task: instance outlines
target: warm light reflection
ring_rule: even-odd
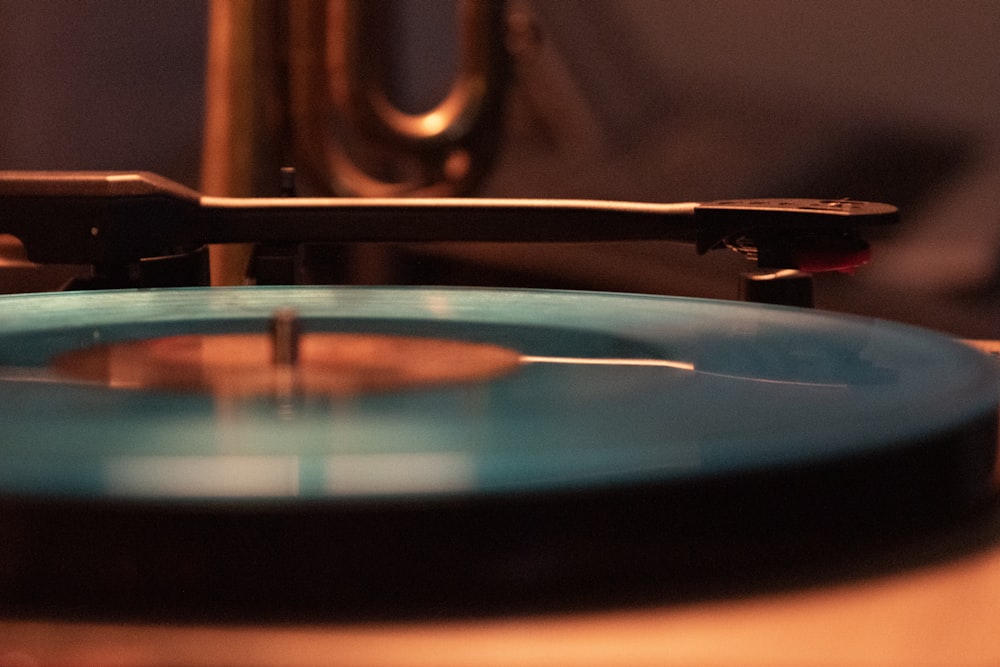
[[[453,306],[450,299],[446,295],[442,294],[429,293],[422,299],[422,305],[437,318],[442,319],[456,318]]]
[[[534,363],[580,365],[650,367],[666,368],[691,372],[703,376],[727,379],[736,381],[830,389],[844,389],[848,388],[848,383],[832,383],[765,377],[754,375],[744,375],[723,373],[698,369],[694,363],[661,359],[635,358],[591,358],[569,357],[527,356],[521,356],[522,363]]]
[[[636,366],[669,368],[690,371],[696,371],[694,363],[658,359],[636,358],[591,358],[569,357],[535,356],[526,355],[521,357],[522,363],[537,363],[585,365],[620,366]]]
[[[417,493],[471,490],[476,489],[476,467],[474,457],[468,452],[415,452],[411,453],[399,453],[340,455],[325,458],[325,469],[326,491],[338,495]]]
[[[152,497],[221,498],[230,497],[288,497],[321,492],[326,495],[342,496],[450,492],[476,489],[476,467],[474,458],[469,452],[398,452],[367,454],[339,454],[306,461],[297,456],[128,456],[109,459],[104,466],[105,490],[112,495]],[[303,488],[302,479],[316,480]]]
[[[143,456],[112,458],[105,463],[105,489],[112,495],[159,497],[232,497],[236,496],[269,497],[293,496],[299,494],[299,458],[294,456]]]
[[[444,132],[447,128],[451,119],[449,115],[441,111],[436,110],[419,117],[418,122],[421,132],[426,136],[436,136]]]

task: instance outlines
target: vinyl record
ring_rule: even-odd
[[[572,598],[582,591],[619,590],[653,579],[669,586],[703,576],[736,576],[825,552],[837,544],[968,511],[990,496],[996,455],[996,370],[984,356],[942,336],[901,325],[788,308],[648,296],[566,292],[389,288],[231,288],[18,295],[0,299],[0,599],[10,605],[108,609],[359,613]],[[275,321],[294,311],[296,363],[270,359]]]

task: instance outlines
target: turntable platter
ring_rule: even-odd
[[[416,596],[461,590],[505,596],[529,580],[532,593],[621,570],[681,573],[704,564],[701,554],[723,542],[734,555],[742,538],[758,553],[761,543],[821,534],[833,524],[867,529],[966,510],[990,495],[996,447],[996,370],[982,354],[941,336],[895,324],[778,307],[645,296],[569,292],[383,288],[231,288],[3,296],[0,332],[0,499],[6,511],[0,529],[11,553],[0,588],[10,598],[87,596],[101,580],[100,595],[131,604],[144,595],[190,603],[176,583],[205,584],[214,601],[258,597],[280,606],[328,596],[355,602],[410,590]],[[275,310],[295,308],[305,333],[421,338],[516,352],[516,367],[477,379],[397,387],[389,391],[232,394],[150,387],[136,389],[68,375],[51,364],[81,350],[175,337],[260,335]],[[179,548],[189,566],[164,573],[153,552],[176,553]],[[91,583],[77,584],[65,574],[67,562],[94,570]],[[116,580],[105,549],[132,574]],[[258,581],[277,567],[283,587]],[[442,572],[441,557],[462,566]],[[308,569],[313,581],[294,583]]]

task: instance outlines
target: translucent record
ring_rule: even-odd
[[[893,324],[734,303],[580,293],[393,289],[239,289],[70,294],[4,297],[0,402],[4,409],[1,480],[5,493],[231,498],[373,496],[388,494],[490,493],[694,478],[844,457],[901,446],[961,427],[995,411],[994,372],[980,355],[940,337]],[[317,393],[228,397],[202,391],[121,388],[67,378],[49,368],[51,359],[74,348],[184,334],[263,333],[274,310],[295,308],[306,332],[349,332],[488,343],[517,352],[521,363],[498,377],[333,397]],[[452,354],[456,367],[465,361],[461,348]]]
[[[681,572],[704,563],[704,548],[775,541],[835,526],[887,525],[972,507],[990,495],[996,449],[997,381],[992,363],[979,353],[937,334],[886,322],[744,303],[575,292],[388,288],[234,288],[74,293],[1,297],[0,308],[0,500],[13,518],[0,526],[27,545],[7,571],[48,577],[54,597],[86,592],[71,581],[50,577],[66,565],[38,555],[69,525],[86,525],[130,565],[131,578],[103,590],[117,601],[182,594],[150,561],[150,552],[184,548],[198,552],[183,583],[213,591],[212,600],[265,599],[275,604],[322,595],[354,600],[378,595],[372,580],[397,582],[380,592],[395,599],[402,577],[422,595],[471,590],[508,593],[527,581],[534,592],[623,569]],[[485,373],[333,391],[291,381],[248,392],[221,391],[206,383],[183,386],[117,381],[110,375],[74,373],[78,351],[141,346],[194,336],[212,346],[247,336],[265,336],[275,311],[295,310],[303,336],[327,337],[320,360],[361,340],[417,342],[408,356],[427,357],[423,342],[446,342],[443,365],[461,367],[483,350],[500,351],[501,364]],[[277,567],[289,580],[263,594],[258,581]],[[0,593],[34,595],[10,576]],[[293,583],[303,567],[314,573],[312,585]],[[59,551],[86,548],[88,539],[79,535]],[[243,558],[253,561],[235,569],[210,564]],[[444,575],[440,559],[462,563]],[[370,352],[369,366],[392,355]],[[221,356],[243,358],[246,348]]]

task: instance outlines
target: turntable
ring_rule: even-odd
[[[782,665],[979,665],[1000,663],[996,603],[1000,598],[996,362],[962,341],[898,323],[811,310],[811,273],[851,271],[870,260],[869,240],[898,217],[894,206],[849,199],[758,199],[664,204],[554,199],[463,199],[488,169],[502,135],[498,124],[513,53],[537,50],[536,37],[517,3],[465,3],[457,82],[440,105],[424,116],[397,112],[386,94],[387,2],[221,2],[212,4],[202,194],[154,174],[139,172],[0,172],[0,234],[17,238],[18,266],[51,268],[65,289],[0,296],[0,665]],[[621,241],[656,250],[673,241],[695,256],[735,251],[763,270],[743,277],[740,302],[569,290],[398,285],[384,278],[367,287],[337,283],[342,248],[490,244],[516,255],[529,245]],[[213,275],[235,257],[237,287]],[[552,80],[537,70],[532,85],[547,92]]]
[[[962,597],[957,617],[933,620],[945,646],[971,636],[970,661],[995,654],[989,611],[1000,580],[995,546],[996,375],[992,360],[967,345],[909,326],[778,305],[620,294],[502,289],[294,286],[205,287],[205,244],[429,240],[565,241],[663,239],[693,244],[699,253],[728,247],[775,269],[844,270],[868,260],[864,229],[894,221],[893,206],[847,200],[763,200],[660,204],[543,200],[232,198],[204,196],[149,173],[10,172],[0,175],[0,231],[19,237],[32,261],[91,265],[92,275],[66,292],[2,296],[2,423],[0,591],[5,616],[0,656],[13,664],[123,662],[331,664],[433,664],[615,662],[660,664],[669,659],[775,664],[774,636],[788,662],[816,661],[824,642],[860,635],[857,645],[836,647],[838,661],[869,657],[872,646],[910,664],[930,664],[954,655],[893,644],[925,628],[940,599]]]

